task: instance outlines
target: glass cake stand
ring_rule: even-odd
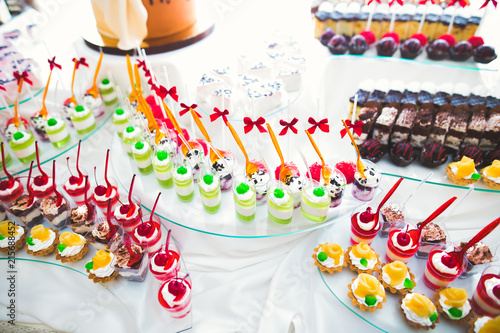
[[[345,307],[362,320],[369,324],[379,331],[385,332],[408,331],[416,330],[408,325],[402,314],[399,303],[400,295],[391,293],[386,290],[387,302],[383,304],[383,308],[372,313],[368,311],[362,311],[351,303],[351,299],[347,296],[348,286],[358,274],[345,267],[342,271],[331,274],[318,270],[320,277],[335,298]],[[459,217],[462,221],[469,219],[469,213],[480,220],[481,225],[485,225],[498,217],[494,209],[494,199],[487,199],[492,195],[487,193],[474,191],[453,213],[449,218],[446,224],[451,240],[456,241],[463,240],[464,233],[469,240],[477,231],[467,230],[472,227],[463,227],[456,224]],[[424,219],[437,207],[453,195],[460,197],[465,191],[461,189],[455,189],[432,184],[421,188],[406,205],[408,219],[412,224]],[[336,224],[322,230],[317,236],[317,244],[332,243],[338,243],[345,250],[352,245],[350,241],[350,218],[344,218]],[[408,266],[415,277],[416,286],[414,290],[427,296],[432,300],[435,291],[427,287],[422,279],[427,260],[414,257],[409,261]],[[479,280],[481,269],[478,274],[471,274],[466,277],[455,280],[449,287],[466,288],[471,299]],[[377,236],[371,246],[380,257],[381,264],[387,262],[385,255],[388,238]],[[441,332],[456,332],[460,324],[454,323],[440,316],[440,320],[435,330]],[[394,202],[401,197],[400,191],[407,193],[418,184],[414,181],[408,181],[404,180],[389,202]],[[500,234],[500,230],[496,230],[486,238],[491,239],[497,239]],[[443,218],[439,216],[435,222],[441,222]],[[480,205],[485,202],[491,205]],[[470,207],[471,212],[466,208]],[[397,178],[392,178],[394,182]]]
[[[89,279],[84,265],[90,261],[97,251],[93,246],[89,244],[89,250],[82,260],[72,263],[63,263],[55,260],[55,254],[37,258],[26,253],[24,248],[16,252],[14,259],[8,258],[6,253],[0,253],[0,266],[5,273],[16,275],[16,306],[17,312],[16,325],[41,323],[59,331],[77,331],[79,327],[94,331],[101,331],[103,327],[116,327],[115,331],[126,332],[149,332],[153,331],[178,332],[189,330],[192,326],[192,311],[183,319],[173,319],[158,301],[158,293],[161,283],[148,271],[144,282],[132,282],[118,275],[113,281],[104,284],[94,283]],[[10,302],[6,291],[0,298],[0,304],[7,306]],[[162,224],[162,242],[165,242],[168,229]],[[187,273],[186,266],[181,254],[181,271]],[[9,320],[5,311],[0,316],[1,320]],[[42,311],[46,306],[50,306],[50,311]],[[50,223],[45,221],[43,226],[50,227]],[[177,242],[172,237],[171,241]]]

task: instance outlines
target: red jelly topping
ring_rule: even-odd
[[[43,186],[47,184],[48,182],[48,177],[43,175],[40,175],[34,178],[34,184],[37,186]]]
[[[168,284],[168,290],[171,294],[176,296],[176,299],[174,300],[178,300],[182,298],[185,294],[187,289],[183,282],[184,281],[174,280]]]
[[[153,234],[154,230],[154,227],[152,223],[150,222],[145,222],[137,227],[137,233],[142,237],[149,237]]]
[[[69,179],[69,183],[72,185],[80,184],[79,183],[79,178],[75,176],[71,176]]]
[[[492,291],[495,296],[496,297],[500,299],[500,285],[496,285],[493,289]]]
[[[0,182],[0,190],[3,191],[8,189],[12,187],[11,186],[10,180],[5,180]]]
[[[360,221],[364,223],[368,223],[373,221],[374,219],[374,215],[372,212],[372,211],[371,207],[368,207],[366,211],[361,213],[360,214]]]
[[[94,191],[98,196],[102,196],[106,194],[106,187],[102,185],[98,185],[95,189]]]
[[[441,258],[441,262],[446,266],[450,268],[454,268],[457,266],[457,262],[454,257],[455,256],[448,255],[450,254],[446,254]]]

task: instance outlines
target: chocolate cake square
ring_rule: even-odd
[[[470,114],[469,112],[462,111],[456,110],[453,115],[453,119],[446,137],[444,146],[455,150],[459,150],[458,149],[463,139],[465,138]]]
[[[427,140],[431,133],[434,119],[434,112],[432,106],[425,108],[424,107],[419,110],[413,126],[411,137],[411,143],[414,147],[418,148],[422,148],[425,144],[426,140]],[[429,103],[425,105],[430,105]]]
[[[71,209],[70,216],[70,220],[68,226],[76,233],[83,235],[91,231],[94,226],[95,208],[91,205],[90,211],[86,204],[83,204],[78,206]]]
[[[67,220],[69,216],[69,206],[66,199],[62,198],[61,204],[57,206],[57,196],[53,195],[43,199],[40,204],[40,210],[46,219],[53,224],[56,228],[63,228],[66,224]]]
[[[489,116],[482,139],[481,139],[479,144],[479,148],[488,149],[493,149],[499,144],[500,140],[500,113],[494,113]]]
[[[408,141],[415,119],[417,115],[417,110],[412,106],[406,106],[401,112],[398,117],[394,126],[392,135],[391,136],[391,142],[395,143],[403,141]]]
[[[355,119],[356,117],[358,119],[361,108],[364,106],[367,99],[370,94],[370,92],[362,89],[360,89],[349,99],[350,103],[350,108],[348,116],[348,119],[352,119],[352,113],[355,111],[356,113]],[[354,101],[356,94],[358,97],[357,105],[356,109],[357,110],[353,110],[354,106]]]
[[[14,215],[23,223],[29,228],[31,228],[36,225],[42,223],[43,219],[43,215],[41,213],[37,208],[34,201],[29,205],[29,194],[24,194],[15,200],[14,200],[9,208],[10,212]]]
[[[379,117],[376,119],[374,127],[373,137],[379,141],[383,145],[388,145],[390,136],[398,115],[399,113],[398,109],[394,107],[384,107]]]
[[[451,111],[447,110],[442,110],[444,111],[440,111],[436,114],[431,134],[429,137],[429,142],[438,143],[444,145],[445,138],[451,125],[453,119],[453,115]]]
[[[376,120],[379,115],[379,109],[376,107],[372,107],[366,106],[361,109],[360,114],[357,120],[363,122],[362,133],[359,137],[355,133],[354,136],[355,141],[358,145],[365,142],[369,137],[371,133]]]
[[[403,97],[403,92],[402,92],[398,90],[391,89],[385,96],[383,101],[383,105],[393,105],[394,103],[399,104],[401,100]]]
[[[487,122],[486,117],[486,110],[482,109],[477,111],[472,112],[471,120],[469,122],[464,140],[464,146],[478,146],[480,141],[483,136],[486,126]]]
[[[383,91],[377,90],[375,90],[371,92],[366,101],[366,103],[371,102],[376,102],[380,104],[382,104],[383,99],[384,100],[386,93]]]

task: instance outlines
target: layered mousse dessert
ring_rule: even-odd
[[[437,224],[431,222],[424,226],[421,232],[421,244],[417,252],[417,257],[422,258],[427,258],[431,249],[435,245],[439,243],[445,243],[447,239],[444,230]],[[419,228],[420,223],[416,224]]]
[[[145,248],[131,242],[127,244],[123,242],[119,244],[114,252],[116,256],[115,268],[121,276],[131,281],[143,281],[147,272],[148,262],[148,253]]]
[[[377,215],[376,217],[375,212],[371,207],[367,207],[366,210],[358,212],[354,212],[351,218],[351,244],[357,244],[363,242],[367,243],[368,245],[372,243],[373,240],[376,236],[380,229],[380,222]]]
[[[36,225],[43,222],[43,216],[37,208],[32,197],[30,200],[30,195],[24,194],[14,200],[9,208],[10,212],[14,215],[23,223],[29,228],[31,228]]]
[[[63,228],[66,224],[67,220],[70,215],[70,209],[69,205],[64,197],[54,195],[44,198],[39,205],[40,210],[44,217],[56,227],[59,228]]]

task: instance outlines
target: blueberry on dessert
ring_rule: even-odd
[[[497,58],[497,56],[493,47],[485,45],[482,45],[475,49],[473,53],[474,61],[485,64],[489,63]]]
[[[415,150],[411,144],[407,142],[398,142],[391,147],[390,153],[391,161],[395,164],[401,166],[406,166],[410,164],[414,161],[417,156],[417,154]]]
[[[329,41],[327,45],[328,48],[331,53],[337,55],[341,54],[345,54],[348,48],[348,46],[346,38],[342,35],[334,35]]]
[[[361,155],[363,159],[366,159],[371,161],[375,163],[379,161],[383,156],[386,152],[386,148],[376,139],[369,139],[361,145],[359,146],[359,150]]]
[[[400,47],[401,57],[407,59],[414,59],[423,52],[423,48],[421,43],[418,39],[414,38],[410,38],[403,42]]]
[[[484,159],[483,155],[484,155],[482,150],[475,146],[462,146],[454,157],[454,161],[460,161],[464,155],[474,160],[475,164],[476,167],[482,164]]]
[[[378,56],[392,57],[395,52],[396,52],[397,48],[397,44],[393,37],[385,37],[381,39],[380,39],[376,47]]]
[[[429,143],[423,147],[420,159],[423,165],[430,167],[436,167],[443,164],[447,161],[448,157],[447,150],[441,144],[435,143]]]
[[[335,32],[331,29],[330,28],[326,28],[323,32],[320,37],[320,41],[322,45],[326,46],[333,36],[335,36]]]
[[[368,48],[368,44],[365,38],[361,35],[356,35],[351,38],[351,39],[349,43],[349,53],[355,55],[363,55],[366,51]]]
[[[449,50],[450,59],[456,61],[464,61],[471,57],[473,52],[473,48],[471,44],[467,41],[460,41],[452,47]]]
[[[429,58],[433,60],[441,60],[446,58],[448,54],[450,47],[449,43],[445,40],[441,39],[438,39],[428,45],[426,49],[428,57]]]

